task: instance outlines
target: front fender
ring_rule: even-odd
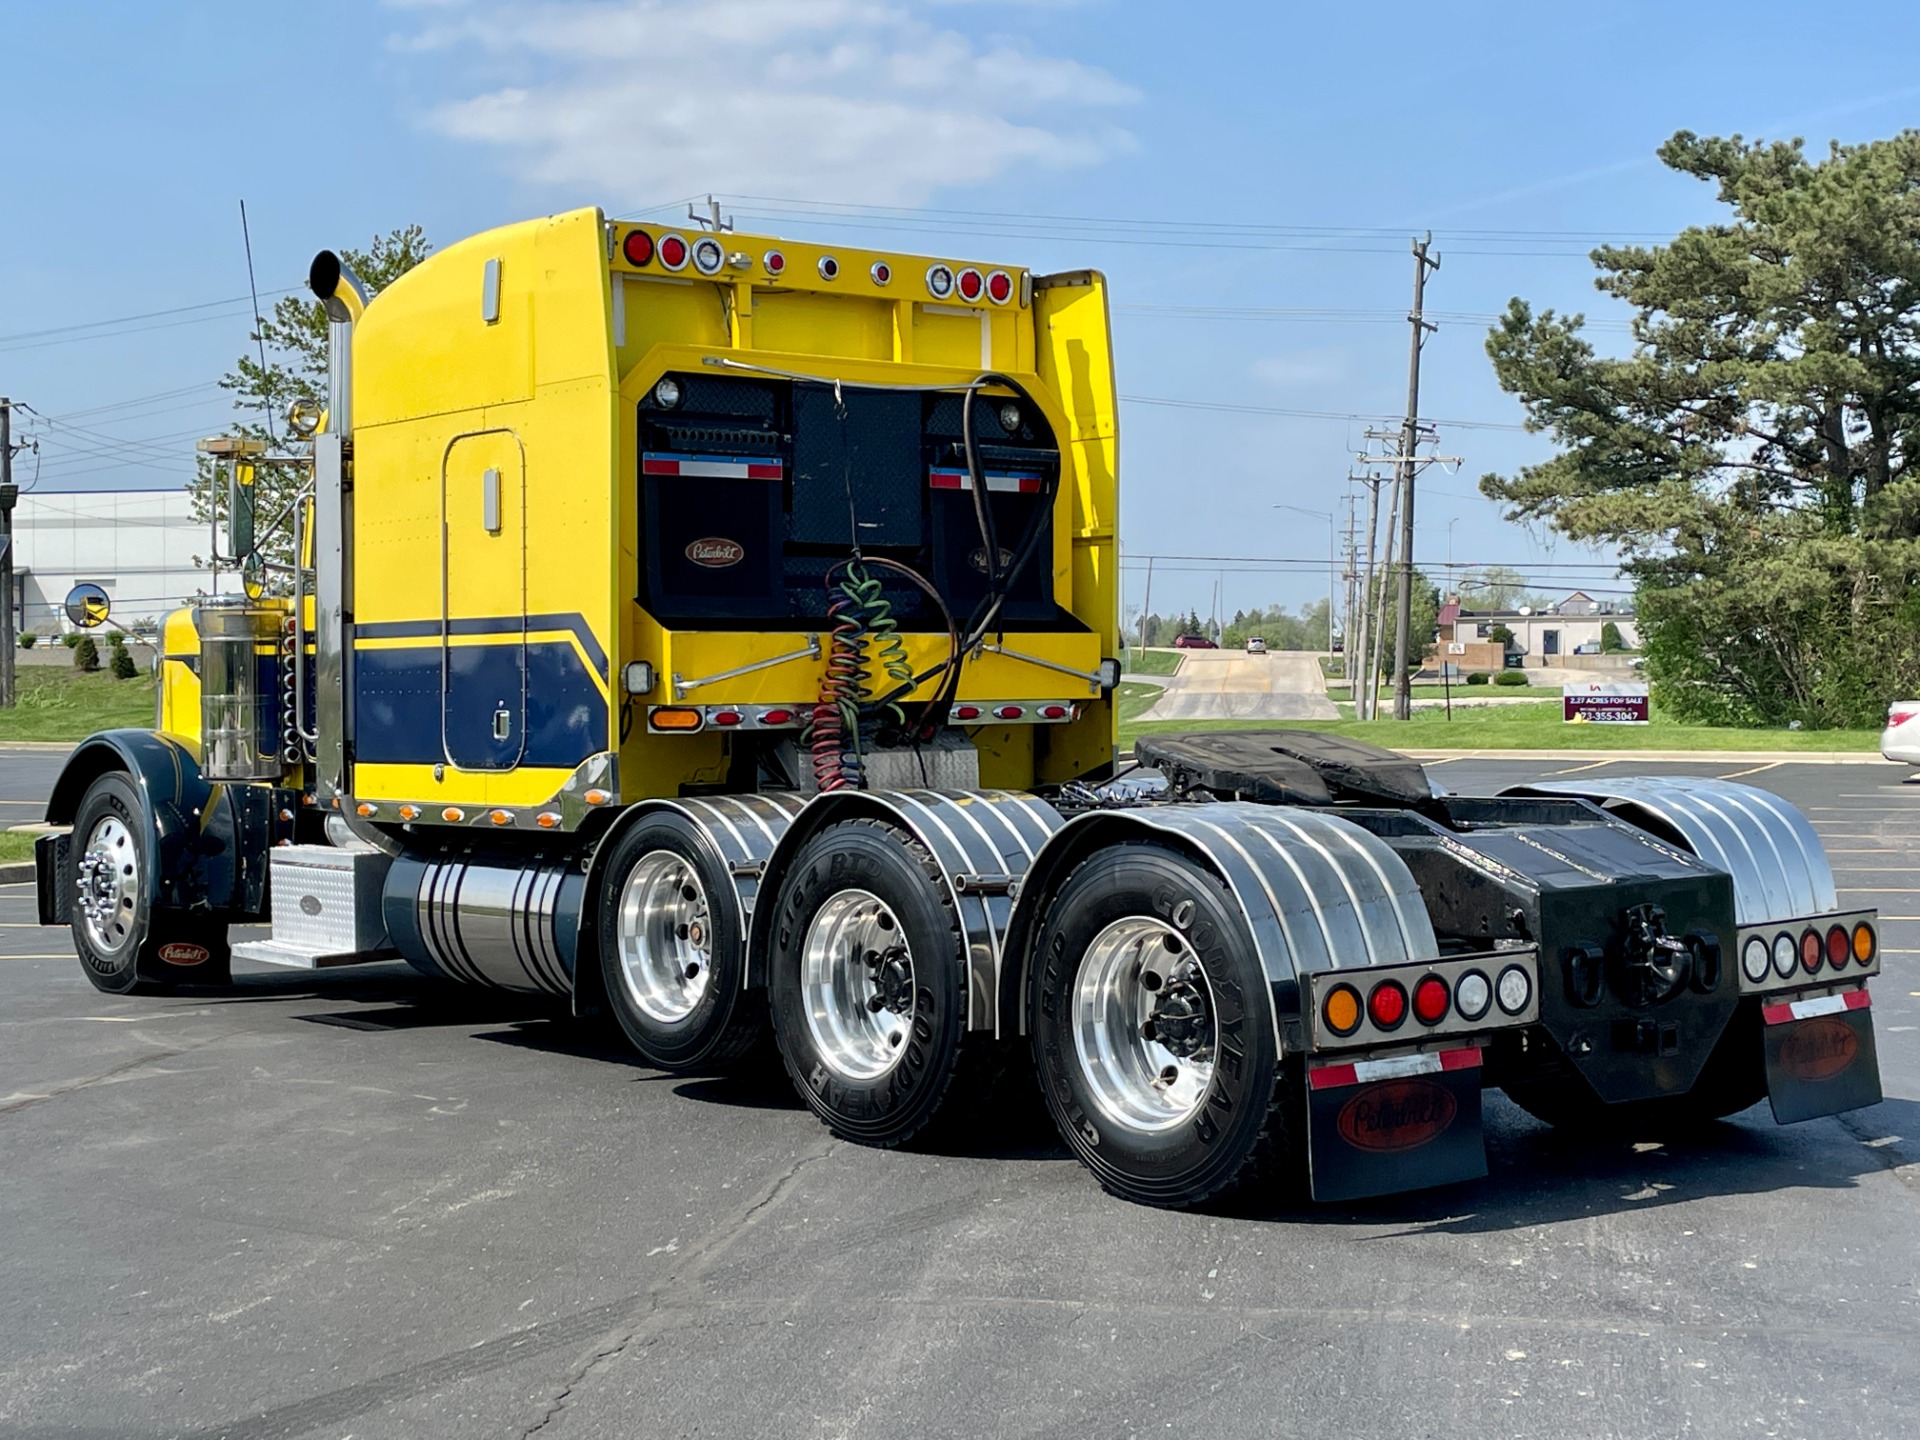
[[[132,780],[150,824],[142,828],[143,859],[154,882],[154,906],[158,909],[222,913],[238,923],[265,917],[269,850],[280,838],[291,838],[293,824],[278,817],[293,814],[292,795],[261,784],[219,784],[207,781],[200,770],[199,745],[182,737],[150,730],[124,729],[101,732],[82,742],[69,757],[49,799],[45,819],[52,824],[72,824],[88,788],[103,774],[122,771]]]

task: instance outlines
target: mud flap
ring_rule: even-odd
[[[1483,1177],[1487,1172],[1482,1126],[1480,1050],[1471,1046],[1447,1051],[1315,1066],[1308,1071],[1308,1147],[1312,1198],[1317,1201],[1353,1200]]]
[[[66,873],[71,841],[70,833],[44,833],[35,840],[34,851],[38,920],[44,926],[70,924],[72,896],[69,885],[61,884],[61,877]]]
[[[1776,1121],[1783,1124],[1830,1115],[1874,1104],[1883,1099],[1868,991],[1861,990],[1763,1007],[1765,1064],[1769,1097]]]

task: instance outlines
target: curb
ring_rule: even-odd
[[[32,861],[0,864],[0,885],[34,881],[35,877],[35,866]]]
[[[1829,752],[1814,751],[1619,750],[1503,749],[1411,749],[1401,752],[1415,760],[1546,760],[1589,761],[1597,765],[1615,762],[1684,762],[1763,764],[1868,764],[1891,766],[1879,753],[1863,751]]]
[[[43,742],[8,740],[0,742],[0,754],[17,751],[24,752],[45,752],[68,753],[75,749],[82,742]]]

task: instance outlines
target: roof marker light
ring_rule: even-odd
[[[946,265],[936,264],[929,267],[925,276],[926,285],[929,293],[937,300],[944,300],[950,296],[954,287],[954,276],[952,270]]]
[[[767,251],[763,257],[763,266],[771,276],[780,276],[784,271],[786,261],[782,252],[776,249]]]
[[[647,265],[653,258],[655,249],[653,240],[650,234],[641,230],[634,230],[627,234],[622,243],[622,253],[629,264],[637,267]]]
[[[660,264],[670,271],[676,272],[684,268],[689,257],[689,248],[685,239],[677,234],[668,234],[661,237],[657,243],[656,252]]]
[[[878,286],[886,286],[892,278],[890,265],[884,261],[876,261],[870,268],[870,277],[873,283]]]
[[[838,277],[840,269],[839,263],[836,258],[830,255],[822,255],[817,262],[817,271],[823,280],[832,281]]]
[[[989,298],[996,304],[1005,304],[1011,299],[1013,292],[1013,282],[1005,271],[994,271],[987,277],[986,288]]]

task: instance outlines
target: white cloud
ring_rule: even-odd
[[[1304,350],[1261,359],[1251,367],[1255,377],[1266,384],[1279,388],[1297,388],[1328,384],[1345,380],[1348,376],[1348,357],[1345,351],[1333,348]]]
[[[422,7],[419,27],[391,41],[398,50],[481,60],[496,84],[430,109],[427,123],[449,137],[496,147],[521,178],[562,189],[593,188],[610,207],[709,191],[884,204],[919,204],[940,187],[980,184],[1023,164],[1058,169],[1095,164],[1134,143],[1115,117],[1138,93],[1103,70],[1035,52],[1010,36],[982,36],[933,23],[908,0],[485,0],[468,5]]]

